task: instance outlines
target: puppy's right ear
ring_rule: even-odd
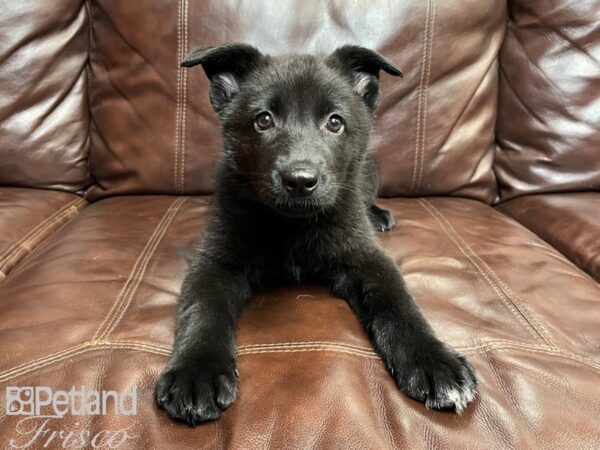
[[[201,64],[211,83],[210,94],[210,101],[217,114],[224,108],[239,91],[241,81],[247,74],[258,66],[263,56],[255,47],[244,44],[228,44],[220,46],[197,48],[191,51],[181,63],[181,67],[190,67]]]

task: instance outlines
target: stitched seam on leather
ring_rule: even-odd
[[[151,345],[140,345],[136,344],[106,341],[90,341],[33,361],[16,367],[0,374],[0,382],[4,382],[8,380],[44,367],[94,350],[109,349],[114,348],[144,351],[164,356],[169,356],[171,352],[165,349]],[[366,354],[366,352],[355,352],[333,348],[319,347],[315,347],[311,349],[304,349],[292,350],[288,349],[278,350],[247,352],[242,354],[269,353],[277,352],[280,353],[290,353],[312,351],[324,351],[340,353],[345,353],[366,358],[376,359],[380,357],[375,354]]]
[[[503,340],[491,340],[480,344],[470,345],[457,345],[453,347],[458,351],[466,353],[471,353],[481,351],[486,351],[508,349],[515,349],[534,352],[565,356],[566,357],[600,369],[600,364],[596,363],[593,359],[575,353],[544,345],[525,344],[520,342]],[[288,342],[265,344],[253,344],[243,345],[238,347],[238,354],[248,354],[272,352],[276,352],[288,349],[300,349],[307,348],[313,351],[320,349],[334,351],[338,349],[345,350],[358,354],[377,355],[372,348],[355,346],[333,342],[321,341],[305,341],[301,342]],[[142,341],[120,340],[118,341],[106,341],[115,344],[120,344],[140,347],[141,348],[150,348],[159,352],[170,354],[172,348]]]
[[[301,342],[288,342],[276,343],[252,344],[242,345],[238,347],[238,351],[248,351],[264,349],[275,349],[317,347],[339,348],[354,351],[372,354],[374,354],[372,347],[365,347],[357,346],[335,342],[319,341],[303,341]],[[171,347],[163,346],[151,343],[141,341],[123,340],[111,341],[121,343],[135,345],[151,346],[166,351],[171,352]]]
[[[500,344],[484,345],[480,347],[471,349],[460,349],[457,347],[461,352],[468,353],[475,353],[495,351],[516,350],[532,353],[547,354],[547,355],[558,356],[573,360],[595,369],[600,370],[600,364],[590,359],[569,351],[565,351],[559,348],[540,346],[537,347],[522,345],[515,343],[508,342],[504,344]]]
[[[455,345],[454,348],[458,351],[468,353],[508,348],[539,352],[548,352],[552,354],[560,353],[565,356],[582,362],[589,365],[600,368],[600,364],[596,363],[593,359],[554,347],[543,345],[527,344],[515,341],[501,340],[491,340],[482,343],[470,345]],[[303,341],[299,342],[289,342],[240,345],[237,350],[241,354],[250,354],[255,353],[255,350],[284,350],[289,348],[332,349],[338,349],[353,351],[373,355],[377,355],[372,348],[334,342],[322,341]],[[155,350],[171,354],[172,347],[158,345],[150,342],[126,340],[120,340],[118,341],[105,341],[115,344],[119,344],[151,348]]]
[[[457,350],[466,351],[466,352],[488,348],[494,348],[506,347],[526,349],[541,350],[546,350],[554,352],[562,352],[566,354],[571,354],[588,361],[593,362],[593,360],[569,351],[564,351],[559,348],[546,345],[547,344],[533,344],[501,339],[493,339],[488,341],[484,341],[478,344],[458,346],[453,347]]]
[[[239,356],[255,354],[274,353],[298,353],[305,352],[326,351],[331,352],[348,354],[362,357],[372,359],[381,359],[376,353],[358,352],[345,349],[341,349],[333,347],[317,346],[313,347],[302,348],[294,349],[289,348],[279,349],[266,349],[246,351],[242,351],[238,352]]]
[[[183,68],[180,66],[183,59],[182,55],[181,34],[181,18],[182,0],[178,0],[177,19],[177,81],[176,104],[175,133],[174,152],[173,172],[175,192],[179,194],[179,181],[178,177],[179,173],[178,169],[179,147],[180,125],[180,113],[181,91],[181,81],[183,74]]]
[[[415,143],[413,163],[413,171],[411,181],[410,192],[413,193],[418,171],[419,153],[420,148],[419,145],[419,140],[421,124],[421,117],[422,95],[425,71],[425,62],[427,55],[427,47],[428,31],[430,8],[431,0],[428,0],[426,12],[425,27],[423,34],[423,41],[422,46],[423,55],[421,59],[421,63],[419,80],[419,84],[417,92],[417,117],[415,139]]]
[[[123,301],[117,300],[114,306],[117,306],[114,317],[108,325],[106,329],[98,339],[104,339],[116,326],[123,316],[131,301],[144,275],[150,260],[158,246],[171,222],[182,205],[187,200],[187,196],[174,201],[165,213],[159,224],[152,235],[142,253],[136,262],[141,261],[140,269],[137,274],[133,270],[129,278],[119,296],[120,299],[123,295]],[[126,285],[132,280],[132,284]]]
[[[442,213],[436,207],[426,200],[423,199],[418,202],[423,202],[422,205],[427,204],[432,210],[428,210],[443,228],[448,236],[452,239],[462,252],[471,262],[476,267],[478,271],[486,280],[496,293],[501,300],[506,299],[509,303],[504,302],[509,308],[519,319],[523,319],[522,323],[527,329],[536,333],[538,338],[547,344],[553,346],[550,341],[546,341],[543,335],[536,327],[533,322],[527,315],[527,311],[525,307],[514,300],[498,283],[494,283],[488,276],[497,280],[490,272],[489,266],[483,267],[483,262],[454,228],[446,219]],[[450,235],[454,235],[455,239]]]
[[[495,272],[482,258],[477,255],[474,255],[477,259],[489,272],[496,282],[507,295],[510,298],[516,303],[518,308],[523,310],[526,314],[527,319],[536,330],[543,338],[546,343],[552,347],[556,347],[548,331],[543,324],[542,324],[525,304],[519,295],[511,289],[502,280]]]
[[[241,345],[238,349],[238,354],[247,354],[273,352],[292,350],[302,351],[302,349],[314,350],[317,349],[329,349],[333,351],[349,352],[362,355],[377,356],[372,348],[354,348],[332,342],[319,342],[315,343],[305,342],[287,342],[279,344],[257,344],[250,346]],[[154,344],[149,342],[125,340],[119,340],[117,341],[105,341],[115,344],[129,345],[159,350],[170,355],[172,350],[171,348]]]
[[[58,224],[65,223],[71,218],[78,214],[81,207],[85,206],[87,203],[84,199],[78,198],[67,204],[40,223],[22,238],[10,247],[0,258],[0,270],[7,274],[10,270],[9,263],[14,261],[25,252],[27,254],[46,237],[51,234],[50,229]]]
[[[335,342],[321,341],[302,341],[298,342],[290,342],[274,343],[254,344],[250,344],[239,346],[238,349],[264,348],[277,347],[289,347],[304,346],[325,345],[336,346],[362,351],[372,351],[371,347],[356,346],[354,345]]]
[[[136,260],[132,269],[116,300],[108,314],[94,335],[92,341],[98,340],[100,335],[101,330],[105,330],[109,328],[120,305],[120,303],[126,292],[129,289],[130,283],[139,269],[138,268],[146,256],[149,248],[154,240],[157,233],[161,228],[164,222],[165,218],[173,204],[171,204],[159,222]]]
[[[94,350],[110,349],[114,348],[143,351],[164,356],[170,356],[170,351],[165,348],[150,344],[127,342],[95,341],[97,342],[87,342],[16,367],[7,371],[0,373],[0,383],[35,370],[79,355]],[[534,347],[508,341],[502,342],[498,341],[487,343],[478,347],[464,348],[456,347],[456,349],[466,353],[497,351],[503,351],[513,349],[531,353],[537,353],[566,358],[600,371],[600,365],[580,355],[555,348]],[[365,358],[374,359],[380,358],[375,354],[369,356],[363,353],[342,351],[329,347],[314,347],[310,349],[301,349],[297,351],[315,351],[341,353],[345,353]],[[241,353],[245,355],[267,353],[297,353],[288,349],[278,350],[250,352]]]
[[[364,351],[351,349],[342,346],[332,345],[309,345],[303,346],[299,345],[297,346],[277,346],[261,348],[242,348],[238,349],[238,354],[247,354],[268,352],[291,351],[311,351],[317,349],[327,349],[350,353],[378,356],[373,350]]]
[[[97,345],[103,345],[109,343],[112,345],[118,345],[134,347],[145,348],[151,349],[157,352],[160,352],[169,356],[172,352],[172,348],[170,347],[160,345],[149,342],[140,341],[124,340],[108,340],[106,341],[97,341]]]
[[[462,253],[471,263],[492,289],[500,300],[501,300],[525,328],[537,339],[539,339],[546,343],[543,337],[533,326],[516,306],[510,297],[504,292],[491,280],[489,275],[485,271],[477,262],[472,255],[474,253],[466,243],[459,240],[460,237],[456,231],[449,225],[444,224],[438,215],[438,211],[426,200],[418,199],[419,204],[437,221],[446,235],[452,240]]]
[[[482,268],[480,267],[472,257],[470,253],[461,243],[458,239],[454,237],[452,233],[436,214],[437,210],[433,210],[433,207],[430,203],[418,198],[419,203],[438,223],[444,232],[459,249],[462,253],[476,269],[497,296],[507,307],[525,328],[527,330],[537,339],[538,337],[529,326],[524,317],[520,314],[518,310],[503,293],[492,281]]]
[[[39,229],[25,241],[20,242],[16,248],[0,262],[0,266],[3,270],[8,269],[10,270],[11,265],[9,264],[13,261],[18,260],[20,256],[24,253],[26,254],[31,252],[39,236],[43,241],[45,233],[63,220],[62,219],[77,214],[70,208],[58,215],[53,217],[53,220],[45,224],[45,226]]]
[[[0,374],[0,382],[4,382],[12,378],[28,373],[32,371],[82,354],[90,351],[111,348],[116,348],[136,350],[140,350],[165,356],[169,356],[170,352],[165,351],[161,349],[152,348],[152,346],[136,346],[124,344],[114,344],[109,341],[102,342],[97,340],[96,342],[87,342],[53,354],[43,358],[38,359]]]
[[[508,300],[514,305],[529,324],[536,332],[541,337],[544,342],[552,347],[556,347],[548,331],[529,309],[524,303],[520,297],[505,284],[495,272],[480,256],[476,254],[452,226],[442,213],[433,205],[426,200],[422,200],[432,208],[455,234],[457,238],[472,255],[483,267],[494,280]]]
[[[473,348],[464,348],[456,347],[457,350],[466,353],[471,353],[495,351],[501,351],[513,349],[533,353],[538,353],[567,358],[596,369],[600,370],[600,365],[589,359],[575,353],[564,351],[558,348],[552,348],[540,346],[536,347],[521,345],[517,343],[508,343],[492,345],[488,344]],[[376,353],[356,352],[341,350],[326,346],[315,346],[310,348],[294,349],[268,349],[256,351],[251,351],[239,352],[238,355],[250,354],[273,353],[291,353],[311,351],[329,351],[347,353],[355,355],[374,359],[379,357]]]
[[[72,206],[58,214],[53,216],[52,220],[39,229],[32,235],[20,242],[16,248],[0,262],[0,266],[7,267],[9,262],[15,259],[23,252],[30,253],[38,242],[44,239],[44,235],[52,228],[56,225],[62,223],[66,218],[67,222],[69,218],[75,216],[79,211],[76,206]]]
[[[171,352],[170,350],[155,346],[151,345],[140,345],[123,342],[106,341],[100,342],[95,347],[108,348],[115,348],[144,351],[164,356],[170,356]]]
[[[118,296],[109,313],[100,326],[92,339],[94,341],[102,340],[112,332],[124,314],[130,303],[145,273],[147,266],[166,231],[166,230],[183,203],[187,200],[187,197],[180,197],[172,203],[163,216],[136,261],[128,278]]]
[[[421,135],[421,150],[419,154],[419,167],[418,176],[415,189],[415,192],[418,192],[421,186],[422,180],[424,161],[426,146],[427,113],[428,101],[428,91],[430,80],[431,71],[432,51],[435,27],[435,20],[436,2],[435,0],[431,0],[430,25],[428,50],[427,69],[424,89],[423,98],[423,111],[422,113],[423,117]]]
[[[475,255],[480,262],[489,270],[494,278],[497,282],[505,291],[509,295],[516,298],[522,308],[527,311],[530,316],[531,321],[535,323],[539,329],[538,332],[540,331],[543,332],[545,338],[548,344],[555,348],[558,347],[554,344],[549,332],[544,326],[535,316],[525,305],[520,296],[506,285],[495,272],[482,258],[477,255]],[[503,208],[499,208],[509,216],[510,216]]]
[[[373,353],[373,347],[361,347],[354,345],[345,344],[337,342],[317,341],[303,341],[301,342],[284,342],[265,344],[254,344],[240,345],[237,350],[269,349],[270,348],[285,348],[320,347],[337,347],[362,352]],[[116,342],[135,345],[148,345],[171,352],[171,347],[154,344],[150,342],[126,340],[119,339],[121,340],[110,342]]]
[[[56,360],[60,360],[82,349],[90,347],[90,343],[86,342],[69,348],[20,365],[0,373],[0,382],[6,381],[8,379],[14,377],[43,366]]]
[[[182,194],[185,192],[185,157],[186,135],[187,96],[187,70],[182,70],[182,107],[180,128],[179,151],[179,162],[180,166],[179,170],[180,190]],[[183,0],[183,21],[182,60],[184,59],[188,51],[188,0]]]
[[[424,157],[420,154],[424,151],[427,93],[430,70],[432,41],[433,33],[433,12],[435,5],[435,0],[428,0],[426,12],[426,16],[425,27],[423,35],[423,53],[417,97],[417,114],[416,135],[414,155],[413,172],[411,182],[410,192],[414,193],[419,189],[422,170],[421,163]],[[423,134],[422,143],[421,140],[421,134]]]
[[[67,209],[74,205],[77,200],[80,200],[76,199],[64,205],[58,210],[53,213],[47,217],[39,223],[33,228],[24,236],[12,245],[0,255],[0,265],[6,255],[11,252],[15,247],[19,246],[22,241],[28,239],[32,234],[38,232],[39,228],[45,226],[47,222],[51,221],[58,215],[62,214]]]
[[[22,237],[14,243],[6,250],[0,255],[0,267],[3,265],[5,260],[25,241],[31,238],[31,237],[45,228],[49,222],[53,221],[58,215],[62,215],[64,212],[65,205],[60,210],[56,211],[39,223]]]

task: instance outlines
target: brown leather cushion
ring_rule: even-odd
[[[597,0],[583,0],[570,2],[562,0],[512,0],[510,4],[510,16],[500,57],[501,68],[497,127],[496,131],[498,142],[494,170],[498,177],[501,198],[505,200],[524,194],[552,192],[600,190],[600,63],[600,10]]]
[[[18,188],[0,188],[0,283],[4,280],[14,266],[37,247],[44,240],[74,216],[87,204],[85,200],[75,195],[61,192]]]
[[[361,2],[329,2],[299,0],[274,3],[268,0],[245,2],[215,0],[200,2],[154,0],[145,2],[142,9],[136,2],[91,1],[93,35],[91,58],[91,78],[92,146],[90,169],[97,181],[90,198],[95,199],[118,193],[209,193],[212,188],[212,169],[221,145],[216,118],[208,102],[208,84],[202,69],[184,70],[177,64],[192,47],[239,41],[251,43],[268,53],[306,52],[327,54],[344,43],[359,44],[379,50],[405,71],[404,80],[382,75],[383,98],[371,143],[380,163],[382,175],[382,193],[387,196],[452,194],[476,198],[490,202],[496,197],[496,184],[492,170],[498,71],[496,56],[503,38],[506,16],[505,2],[473,0],[406,2],[375,1],[366,6]]]
[[[499,207],[553,246],[598,281],[600,281],[600,192],[588,192],[586,193],[573,193],[536,195],[520,197],[501,204]]]
[[[153,403],[152,392],[155,380],[166,363],[173,340],[176,299],[189,254],[210,214],[207,197],[112,197],[89,206],[14,270],[0,287],[3,308],[0,317],[0,393],[7,386],[47,386],[70,389],[74,382],[99,389],[122,390],[136,384],[139,398],[138,416],[68,417],[50,424],[51,429],[75,427],[93,432],[128,427],[139,448],[218,448],[279,447],[292,443],[300,448],[412,448],[433,446],[462,448],[477,447],[484,441],[489,448],[593,448],[600,432],[598,396],[591,395],[600,383],[599,324],[600,286],[531,232],[488,205],[465,199],[389,200],[380,203],[393,211],[398,227],[380,238],[405,275],[408,283],[438,334],[471,358],[482,382],[478,399],[460,416],[428,410],[399,393],[345,301],[331,297],[323,287],[301,286],[258,292],[241,319],[239,338],[240,399],[219,421],[193,429],[172,422]],[[0,422],[0,435],[14,436],[18,416],[4,416]]]
[[[45,3],[36,0],[2,1],[0,20],[0,185],[59,189],[73,192],[81,190],[91,182],[87,170],[89,115],[87,92],[87,64],[89,41],[89,30],[85,2],[78,0],[53,0]]]

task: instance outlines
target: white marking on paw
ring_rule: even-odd
[[[466,383],[460,387],[457,386],[453,388],[442,390],[442,397],[452,402],[455,406],[456,411],[459,415],[474,398],[475,394],[474,388],[470,383]]]

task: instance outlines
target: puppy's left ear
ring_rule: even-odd
[[[377,106],[379,98],[379,72],[382,70],[390,75],[403,77],[403,73],[388,60],[378,53],[372,50],[363,47],[352,45],[346,45],[335,50],[325,61],[329,66],[339,71],[348,78],[357,94],[361,96],[371,111],[374,111]]]
[[[242,81],[248,74],[258,66],[263,56],[255,47],[245,44],[236,43],[212,47],[198,48],[192,50],[181,63],[181,67],[190,67],[201,64],[211,83],[210,92],[211,104],[218,114],[238,92]]]

